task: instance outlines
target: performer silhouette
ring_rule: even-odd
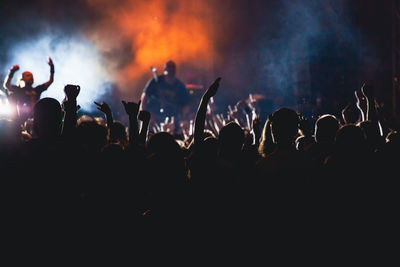
[[[143,110],[148,110],[152,115],[152,120],[157,123],[161,122],[167,117],[174,117],[176,122],[177,121],[184,118],[188,113],[190,109],[189,104],[189,95],[184,84],[176,77],[176,63],[171,60],[165,62],[163,74],[157,75],[154,71],[154,77],[150,80],[147,83],[142,94],[141,101]]]
[[[49,58],[48,63],[50,67],[50,77],[48,81],[33,88],[34,79],[33,74],[28,71],[23,72],[16,85],[11,84],[11,81],[15,72],[19,70],[19,65],[15,65],[11,67],[8,74],[5,78],[3,86],[4,88],[4,92],[7,96],[10,104],[14,106],[21,123],[25,122],[29,118],[33,118],[33,108],[35,104],[40,98],[42,92],[48,89],[49,86],[53,83],[54,77],[54,66],[53,62],[51,58]]]

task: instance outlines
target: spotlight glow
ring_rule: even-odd
[[[8,99],[4,98],[0,98],[0,116],[3,117],[11,117],[13,114],[13,109],[9,103]]]
[[[49,56],[53,60],[55,68],[54,82],[48,89],[42,93],[41,97],[52,97],[62,102],[64,95],[63,89],[66,84],[71,84],[80,85],[81,89],[78,99],[78,103],[83,110],[90,111],[95,110],[94,102],[109,90],[111,90],[110,84],[111,80],[102,64],[102,60],[92,44],[87,40],[81,37],[69,38],[60,38],[50,35],[43,35],[35,40],[22,42],[14,47],[10,53],[11,56],[4,73],[8,73],[8,68],[16,64],[20,66],[20,70],[15,74],[12,83],[16,84],[17,77],[25,71],[32,71],[34,78],[33,87],[48,81],[50,73],[50,68],[47,63]]]

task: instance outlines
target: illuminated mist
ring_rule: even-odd
[[[129,0],[120,2],[100,0],[88,0],[89,7],[93,8],[101,18],[92,29],[88,31],[89,35],[98,49],[102,51],[104,55],[109,55],[110,66],[114,66],[113,72],[118,88],[125,92],[133,92],[137,98],[141,93],[145,83],[143,78],[148,79],[152,77],[150,70],[151,66],[155,66],[160,74],[164,63],[171,59],[178,63],[178,71],[181,79],[187,80],[182,65],[186,68],[199,69],[204,72],[209,71],[212,65],[214,56],[213,52],[212,21],[210,20],[211,8],[205,1],[173,1],[153,0],[141,1]],[[115,66],[113,62],[124,63],[120,66]],[[125,48],[125,53],[121,56],[120,51]]]
[[[58,38],[49,34],[50,35],[42,35],[33,40],[22,42],[12,48],[11,55],[8,66],[16,64],[20,65],[20,70],[14,75],[13,84],[24,71],[31,71],[34,76],[34,87],[48,81],[50,68],[47,62],[49,57],[51,57],[55,66],[55,76],[53,84],[46,91],[42,93],[41,97],[53,97],[60,101],[64,98],[64,93],[63,89],[66,84],[71,84],[80,85],[81,89],[79,96],[79,104],[83,110],[90,111],[94,109],[93,101],[96,101],[110,89],[110,83],[111,79],[102,67],[102,61],[100,55],[96,53],[92,43],[85,39],[76,37],[71,39]]]
[[[82,89],[78,102],[86,111],[96,111],[93,101],[100,100],[111,101],[111,98],[137,101],[146,83],[153,76],[149,67],[155,67],[161,73],[164,62],[171,59],[177,62],[177,76],[185,83],[199,84],[206,87],[218,76],[222,77],[221,87],[215,99],[217,104],[223,109],[251,93],[265,94],[271,99],[272,105],[294,105],[304,95],[310,98],[320,91],[353,91],[360,81],[358,76],[366,74],[359,69],[368,70],[371,74],[380,68],[378,59],[382,57],[382,52],[371,46],[361,31],[353,24],[352,17],[364,15],[365,2],[369,2],[370,14],[375,12],[373,1],[323,0],[284,0],[280,1],[210,0],[58,0],[17,1],[3,0],[1,10],[5,15],[0,17],[0,47],[0,62],[4,77],[11,65],[19,64],[21,69],[17,75],[26,69],[33,72],[36,85],[48,79],[49,68],[46,61],[51,56],[55,64],[55,81],[43,96],[52,96],[60,100],[63,96],[62,89],[66,83],[79,84]],[[24,9],[19,8],[23,1]]]

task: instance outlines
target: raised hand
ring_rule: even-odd
[[[250,93],[248,99],[248,104],[251,109],[254,110],[256,109],[257,101],[254,97],[253,94]]]
[[[348,103],[341,111],[341,113],[344,124],[352,123],[356,123],[360,120],[362,121],[367,117],[365,117],[367,113],[365,111],[365,115],[361,110],[360,114],[358,111],[360,110],[354,108],[354,104]],[[360,115],[361,113],[361,117],[360,119]]]
[[[9,91],[12,91],[11,81],[14,74],[18,69],[19,71],[19,65],[13,65],[9,70],[9,72],[4,81],[4,83],[2,87],[4,87],[5,91],[1,88],[0,91],[4,92],[7,95],[9,95]]]
[[[154,133],[157,133],[162,131],[160,125],[156,123],[154,123],[152,129]]]
[[[203,139],[204,135],[204,131],[207,114],[207,107],[210,100],[217,92],[221,78],[222,77],[218,77],[209,87],[201,99],[196,115],[194,129],[193,143],[195,148],[200,146],[204,140]]]
[[[361,89],[362,92],[364,96],[368,99],[370,99],[374,97],[374,89],[371,85],[364,83]]]
[[[139,131],[137,118],[138,116],[141,102],[140,99],[138,103],[132,102],[127,102],[123,100],[121,101],[123,105],[125,110],[129,117],[129,146],[135,146],[141,143],[141,141],[139,137]]]
[[[239,108],[240,108],[246,111],[247,114],[247,112],[249,107],[248,106],[248,105],[245,100],[240,100],[236,103],[236,107]]]
[[[375,104],[374,93],[374,89],[372,85],[364,83],[361,89],[361,90],[363,94],[366,98],[367,102],[367,107],[366,120],[371,120],[377,122],[378,122],[377,110],[376,109]]]
[[[75,131],[77,123],[77,112],[79,108],[77,104],[77,99],[76,99],[79,94],[80,90],[80,86],[78,85],[67,84],[64,88],[64,89],[65,96],[62,102],[62,105],[65,113],[63,126],[62,133],[63,136],[71,136],[71,134]],[[50,83],[51,81],[47,82]]]
[[[219,87],[219,82],[220,84],[221,77],[218,77],[210,86],[204,95],[204,97],[209,98],[213,97],[216,94]]]
[[[231,105],[228,105],[228,110],[229,120],[235,119],[239,118],[239,114],[236,104],[233,109]]]
[[[95,101],[93,102],[97,105],[97,109],[105,114],[107,122],[107,126],[110,127],[113,123],[113,118],[111,109],[107,103],[103,101],[102,102],[101,104]]]
[[[19,65],[13,65],[10,69],[10,71],[14,72],[18,70],[19,70]]]
[[[68,84],[64,87],[64,91],[66,96],[68,100],[75,99],[76,99],[79,94],[80,90],[80,86],[78,85],[74,85]]]
[[[354,92],[356,99],[356,104],[359,109],[364,110],[365,110],[367,105],[365,104],[367,103],[364,95],[360,92],[356,90]]]
[[[165,121],[160,123],[161,131],[171,133],[173,133],[175,128],[175,119],[173,115],[170,120],[168,116],[167,118],[166,116]]]
[[[97,109],[107,115],[111,113],[111,109],[107,103],[103,101],[102,102],[101,104],[95,101],[93,101],[95,102],[93,103],[97,105]]]
[[[54,66],[52,59],[49,57],[48,60],[48,65],[50,66]]]
[[[223,117],[223,114],[216,114],[212,116],[213,124],[214,124],[214,128],[219,132],[220,129],[222,129],[222,127],[226,124]]]
[[[368,107],[367,100],[365,96],[360,92],[356,90],[353,92],[355,93],[356,101],[356,105],[359,110],[360,110],[362,116],[362,120],[363,122],[365,118],[367,113]]]
[[[141,100],[140,99],[138,103],[132,102],[127,102],[122,100],[122,105],[123,103],[126,113],[130,116],[138,117],[136,116],[138,116],[141,102]]]

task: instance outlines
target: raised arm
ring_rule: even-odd
[[[48,81],[44,83],[44,84],[46,88],[46,89],[53,83],[54,79],[54,65],[52,60],[49,56],[48,63],[49,67],[50,65],[50,76]]]
[[[367,109],[366,120],[370,120],[376,122],[378,121],[377,110],[376,112],[375,104],[374,91],[372,86],[367,84],[364,84],[361,89],[361,90],[367,101]]]
[[[356,105],[361,114],[361,121],[365,121],[367,117],[367,112],[368,108],[367,101],[364,95],[360,92],[356,90],[354,93],[355,93],[356,101]]]
[[[121,101],[129,118],[129,146],[135,146],[139,144],[139,140],[138,119],[138,115],[140,107],[141,102],[140,99],[138,103]]]
[[[221,78],[222,77],[218,77],[214,82],[208,89],[204,94],[201,99],[196,115],[194,130],[194,139],[193,144],[195,149],[200,146],[203,141],[203,137],[205,124],[207,108],[208,103],[211,97],[213,97],[216,93],[218,89]]]
[[[261,123],[259,115],[254,115],[252,121],[252,129],[253,135],[254,141],[253,139],[253,144],[258,148],[260,144],[261,134],[260,123]]]
[[[376,125],[378,130],[380,131],[376,134],[379,134],[381,136],[386,136],[386,134],[390,131],[388,126],[386,123],[385,118],[382,111],[377,102],[374,95],[374,88],[370,85],[366,84],[365,83],[361,89],[361,90],[366,99],[367,103],[367,109],[366,120],[372,121]]]
[[[6,95],[8,95],[8,91],[10,91],[12,90],[11,81],[15,72],[20,69],[18,65],[13,65],[10,69],[8,74],[5,78],[3,86],[4,91]]]
[[[103,101],[102,102],[101,104],[95,101],[94,100],[94,104],[97,105],[97,109],[103,113],[104,113],[106,117],[107,126],[110,130],[110,128],[114,120],[113,119],[112,113],[111,109],[107,103]]]
[[[62,135],[65,136],[70,135],[75,131],[77,123],[77,112],[79,108],[77,105],[77,97],[79,94],[80,90],[80,86],[78,85],[73,85],[69,84],[64,87],[64,89],[65,97],[62,104],[64,111],[64,120],[63,124]]]
[[[138,117],[142,122],[141,131],[140,129],[139,138],[139,143],[143,145],[145,144],[147,140],[147,136],[149,127],[149,124],[151,116],[150,112],[149,112],[145,110],[141,110]]]

